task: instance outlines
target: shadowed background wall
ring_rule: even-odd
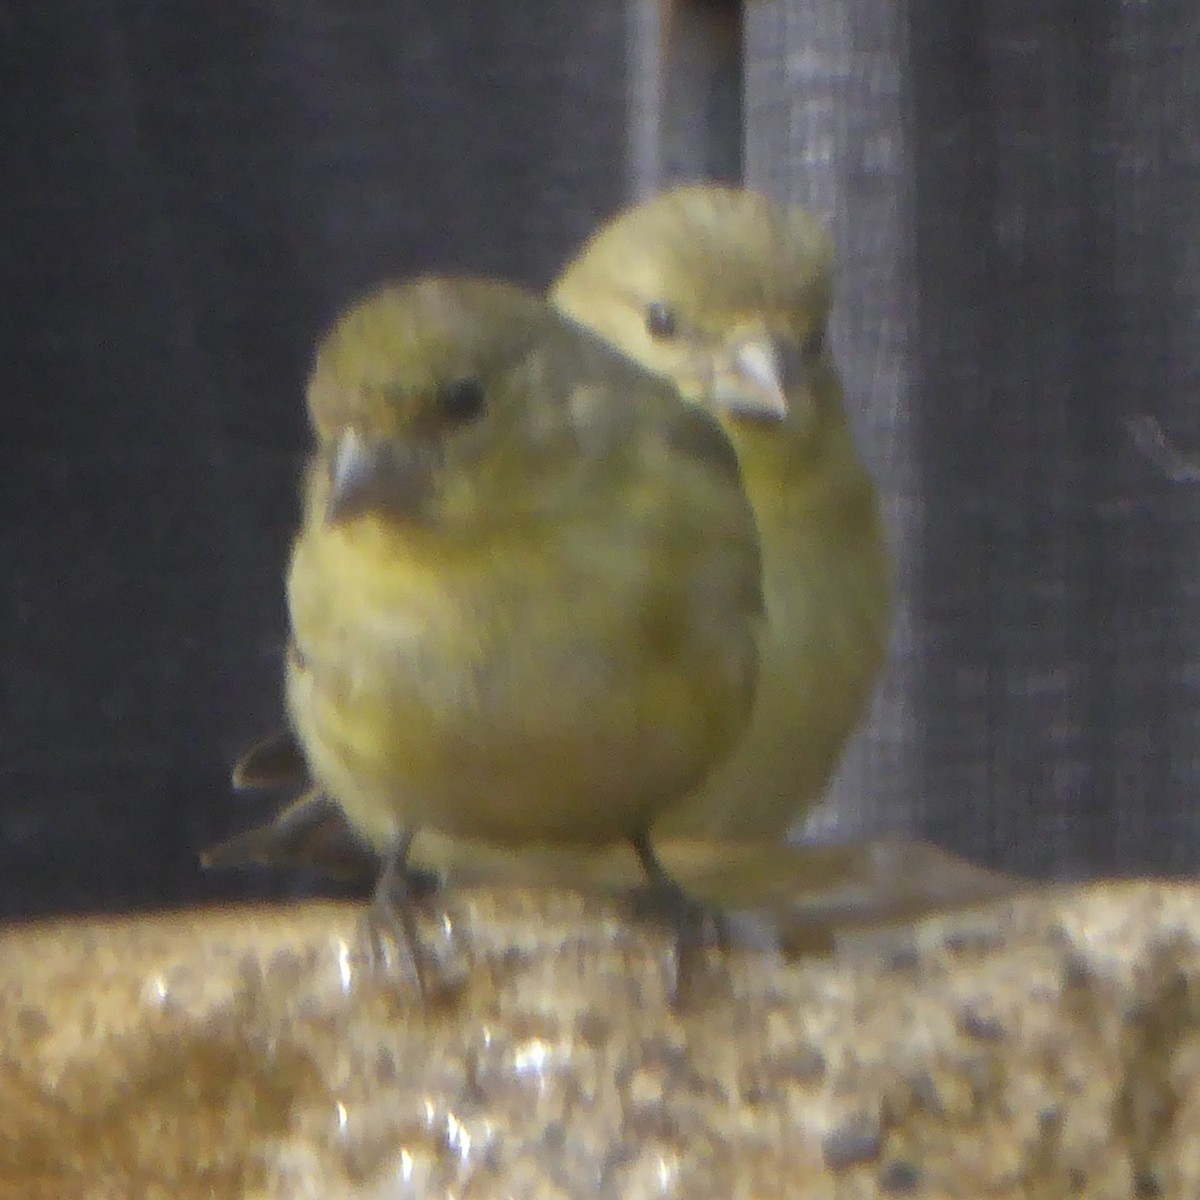
[[[228,791],[228,767],[238,747],[277,719],[283,571],[304,430],[300,390],[314,337],[342,303],[381,277],[432,267],[501,273],[541,286],[601,214],[671,178],[716,173],[812,204],[832,221],[841,260],[834,340],[862,446],[882,485],[899,562],[900,598],[892,670],[814,833],[907,832],[1006,868],[1057,875],[1196,867],[1200,637],[1199,486],[1174,482],[1132,443],[1125,420],[1150,412],[1182,447],[1200,446],[1195,398],[1200,368],[1200,17],[1189,3],[1012,3],[754,0],[743,15],[721,0],[503,0],[475,13],[411,0],[190,3],[63,1],[50,7],[0,3],[0,109],[6,162],[0,183],[0,813],[0,912],[179,904],[210,895],[306,889],[308,881],[279,875],[202,878],[195,850],[261,811]]]

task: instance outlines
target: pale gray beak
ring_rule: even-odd
[[[330,490],[325,508],[325,521],[330,524],[342,522],[369,508],[378,473],[378,457],[355,430],[347,430],[339,435],[329,467]]]
[[[337,524],[372,511],[383,511],[397,517],[408,518],[415,516],[428,493],[431,477],[432,456],[422,447],[398,440],[368,440],[354,429],[341,432],[335,444],[329,466],[330,489],[324,516],[326,523]]]
[[[768,422],[783,421],[788,415],[788,400],[784,385],[784,353],[774,338],[764,333],[735,340],[728,348],[728,354],[714,365],[713,396],[715,402],[736,416]]]

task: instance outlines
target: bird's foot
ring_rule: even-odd
[[[390,973],[397,965],[397,959],[406,960],[417,985],[417,989],[423,1003],[430,1001],[432,979],[428,970],[428,955],[419,933],[417,919],[421,908],[439,890],[440,880],[432,873],[407,867],[407,856],[413,835],[407,834],[387,857],[384,868],[378,879],[366,920],[366,937],[368,952],[373,970]]]
[[[725,916],[720,910],[689,895],[663,868],[646,837],[634,839],[634,848],[649,880],[633,894],[634,919],[663,922],[671,927],[675,935],[674,978],[670,989],[674,1008],[687,1008],[696,995],[698,982],[703,974],[707,949],[712,943],[721,951],[729,946],[729,926]]]

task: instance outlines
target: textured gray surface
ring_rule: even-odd
[[[893,671],[869,731],[834,795],[839,832],[900,823],[1000,865],[1046,873],[1193,868],[1197,860],[1197,670],[1199,653],[1197,519],[1200,490],[1171,482],[1135,448],[1124,427],[1129,415],[1150,411],[1185,447],[1200,439],[1194,399],[1200,349],[1197,336],[1200,130],[1200,13],[1189,4],[959,5],[798,1],[750,7],[747,178],[829,213],[838,236],[842,271],[836,342],[859,412],[864,447],[880,473],[900,554],[902,598]]]
[[[7,1200],[99,1200],[128,1196],[197,1200],[394,1197],[643,1200],[802,1200],[961,1197],[1127,1200],[1200,1195],[1200,1071],[1194,989],[1200,986],[1200,890],[1195,885],[1138,883],[1043,890],[849,945],[842,956],[795,958],[745,946],[695,960],[694,992],[682,1009],[670,1003],[672,943],[660,930],[629,925],[622,907],[556,889],[461,889],[446,920],[427,914],[432,995],[423,1006],[402,963],[393,971],[364,955],[357,908],[347,905],[243,906],[149,917],[34,923],[0,931],[6,973],[0,996],[6,1062],[0,1074],[0,1195]]]

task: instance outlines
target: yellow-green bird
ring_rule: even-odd
[[[719,417],[737,450],[761,535],[768,617],[757,708],[739,747],[694,794],[657,822],[659,838],[778,838],[820,797],[865,707],[882,664],[889,623],[890,568],[873,482],[854,449],[843,410],[840,385],[824,340],[831,290],[832,243],[820,222],[802,207],[783,206],[751,191],[706,185],[678,188],[618,215],[600,228],[564,270],[550,293],[555,304]],[[231,842],[225,860],[279,861],[299,841],[295,857],[342,869],[325,808],[312,803],[286,811],[280,828],[266,826]],[[286,742],[269,741],[249,752],[235,772],[236,783],[249,786],[302,780]],[[431,843],[417,852],[436,866],[476,869],[487,857],[477,847]],[[571,867],[575,877],[610,881],[626,877],[621,857],[590,855]],[[508,870],[508,858],[492,856],[490,867]],[[524,854],[521,873],[533,865]]]
[[[889,634],[890,565],[873,481],[856,452],[844,412],[841,387],[825,339],[831,292],[832,243],[822,224],[803,207],[780,205],[757,193],[721,186],[679,187],[619,214],[600,227],[559,275],[550,292],[552,303],[719,418],[736,449],[760,534],[767,619],[759,687],[752,722],[736,748],[685,803],[664,814],[655,831],[662,834],[778,838],[821,796],[873,691]]]
[[[385,881],[402,885],[409,844],[422,831],[499,847],[633,845],[652,882],[670,889],[648,839],[656,817],[696,789],[746,726],[756,687],[762,602],[760,557],[754,518],[730,443],[715,418],[535,297],[497,281],[429,277],[378,289],[340,317],[319,346],[307,393],[318,445],[307,471],[301,528],[294,542],[287,582],[291,643],[286,672],[286,706],[316,789],[337,805],[358,835],[389,862]]]

